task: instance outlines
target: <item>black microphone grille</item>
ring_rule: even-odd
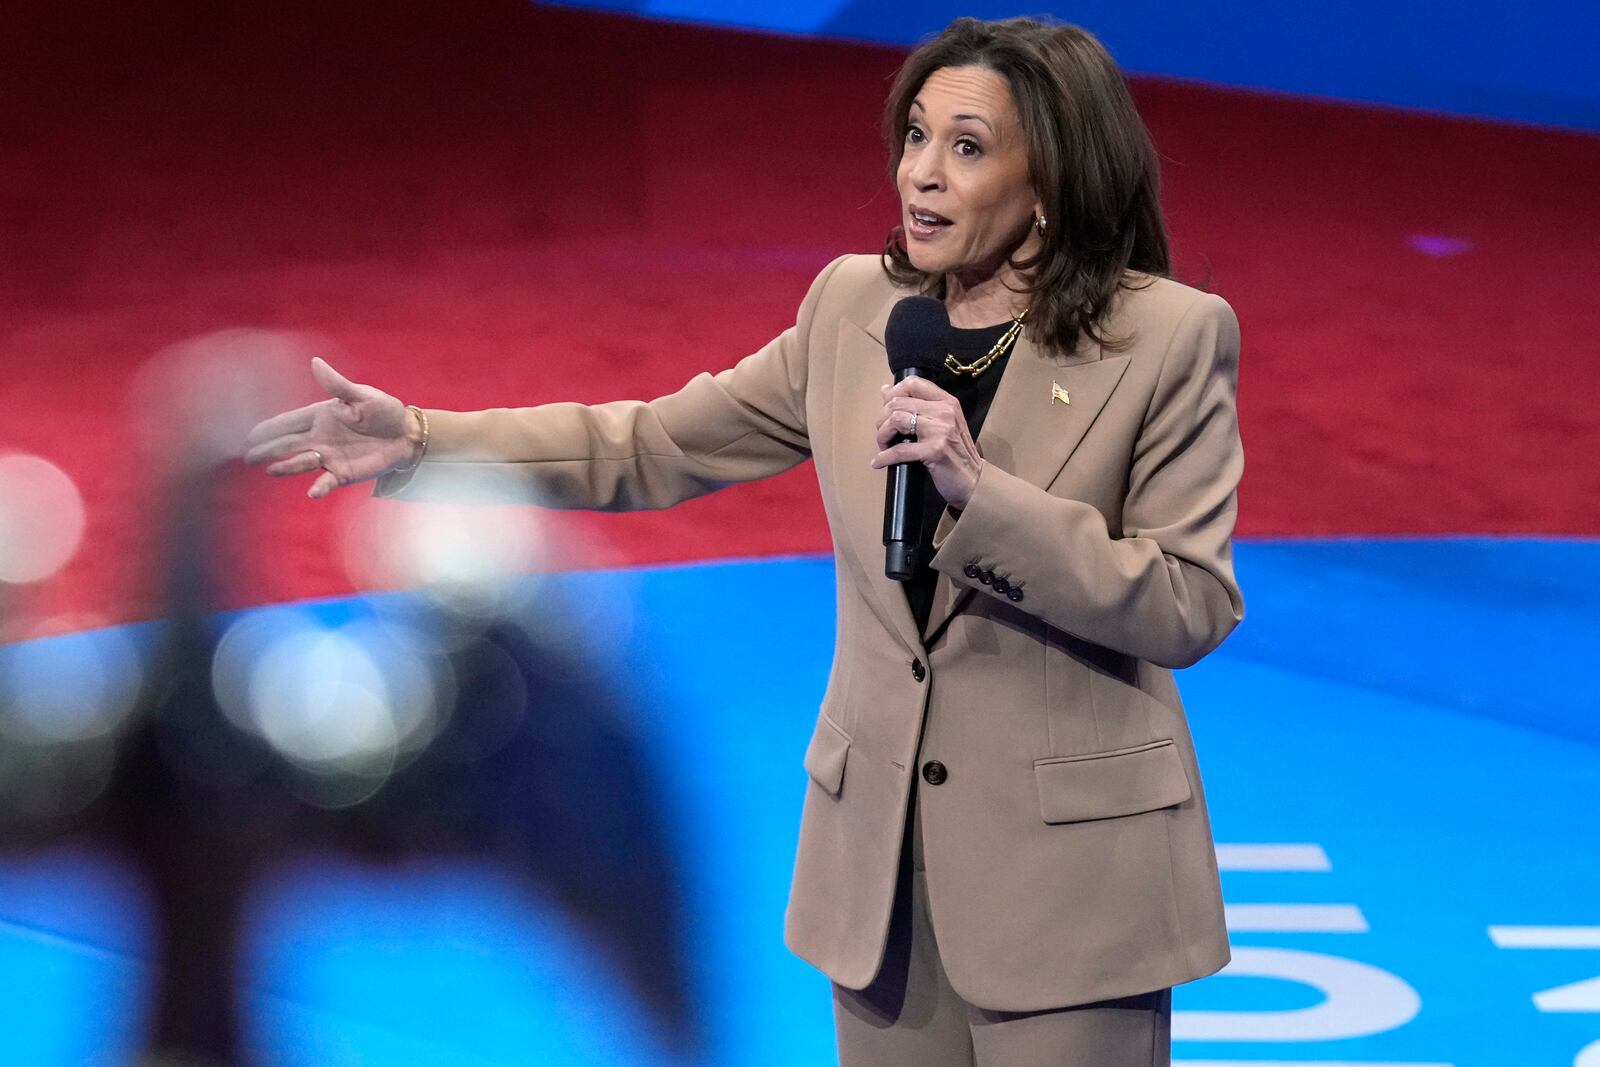
[[[885,331],[885,342],[891,371],[897,374],[909,368],[930,370],[943,364],[949,329],[948,311],[942,301],[926,296],[913,296],[900,300],[892,309]]]

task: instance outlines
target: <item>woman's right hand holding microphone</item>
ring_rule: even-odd
[[[268,418],[253,428],[247,438],[246,463],[270,463],[267,472],[278,477],[322,471],[307,493],[316,500],[343,486],[374,479],[388,472],[412,467],[420,460],[426,441],[426,426],[417,413],[396,398],[370,386],[350,382],[319,357],[312,360],[312,374],[331,398]]]

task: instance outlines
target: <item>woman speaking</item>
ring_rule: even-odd
[[[280,475],[316,474],[311,496],[378,477],[381,494],[423,499],[488,466],[551,508],[656,509],[814,459],[837,559],[838,637],[830,679],[804,763],[809,779],[785,931],[789,947],[830,976],[842,1064],[1127,1067],[1170,1062],[1170,986],[1215,972],[1229,960],[1214,850],[1190,733],[1171,674],[1216,648],[1243,616],[1230,556],[1242,457],[1234,409],[1238,324],[1225,301],[1171,281],[1155,154],[1120,73],[1098,40],[1071,25],[962,19],[909,55],[889,96],[884,121],[902,213],[882,256],[844,256],[824,268],[803,300],[794,326],[735,366],[656,400],[459,412],[423,410],[314,364],[331,398],[261,423],[247,458]],[[885,467],[920,464],[928,478],[918,566],[905,583],[887,578],[883,563]],[[891,383],[884,338],[896,303],[921,294],[949,313],[938,371]]]

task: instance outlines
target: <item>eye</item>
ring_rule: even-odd
[[[906,142],[909,144],[920,144],[925,142],[926,137],[923,131],[915,125],[908,126],[906,134]]]
[[[975,158],[982,155],[983,151],[981,147],[973,140],[964,138],[956,142],[955,149],[958,154],[967,158]]]

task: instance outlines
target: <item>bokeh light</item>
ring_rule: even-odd
[[[302,796],[327,807],[355,803],[375,793],[391,773],[428,744],[436,733],[454,698],[453,674],[437,646],[418,629],[391,619],[365,619],[337,624],[326,622],[310,608],[273,608],[250,613],[235,621],[221,638],[213,660],[213,687],[222,711],[235,725],[257,736],[306,777],[314,788]]]
[[[90,616],[49,619],[30,629],[29,639],[0,647],[0,823],[35,822],[64,818],[84,809],[103,793],[110,780],[116,756],[116,739],[138,705],[148,675],[145,651],[127,628],[95,629],[103,620]]]
[[[145,658],[126,628],[88,629],[68,633],[63,620],[49,620],[37,629],[56,635],[0,647],[0,731],[20,740],[44,744],[82,741],[114,734],[136,705],[146,677]],[[75,619],[72,625],[85,626],[87,620]]]
[[[510,505],[511,497],[489,480],[457,486],[449,503],[410,503],[399,508],[380,501],[365,501],[351,513],[343,540],[347,573],[360,589],[417,589],[452,614],[484,618],[503,615],[513,603],[528,595],[533,575],[546,569],[548,558],[547,526],[535,508]]]
[[[58,572],[72,557],[82,540],[86,519],[82,497],[72,480],[59,467],[37,456],[22,454],[0,455],[0,582],[20,584],[40,581]]]
[[[141,369],[131,393],[131,409],[149,455],[167,469],[194,472],[241,456],[247,432],[259,421],[304,399],[307,364],[323,347],[306,334],[235,327],[188,339],[158,352]]]

